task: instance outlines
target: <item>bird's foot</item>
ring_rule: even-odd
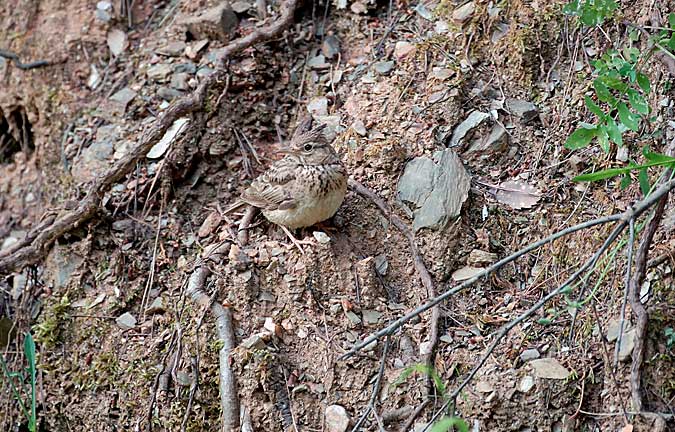
[[[300,252],[304,255],[305,255],[304,249],[303,249],[301,245],[310,245],[314,243],[311,241],[300,240],[296,239],[289,229],[281,225],[280,226],[281,228],[285,233],[291,241],[295,247],[297,247]]]

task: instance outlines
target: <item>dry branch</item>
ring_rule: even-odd
[[[229,308],[223,307],[220,303],[213,301],[203,290],[207,278],[211,273],[206,261],[210,260],[219,261],[226,255],[231,245],[227,243],[216,248],[206,256],[202,262],[197,263],[189,279],[186,292],[195,303],[211,310],[215,318],[218,336],[223,345],[219,352],[220,378],[219,382],[222,413],[222,432],[233,432],[239,430],[240,410],[235,377],[230,365],[231,351],[236,347],[236,340],[234,335],[232,314]]]
[[[231,41],[220,53],[217,72],[208,77],[204,81],[192,95],[181,98],[160,115],[143,135],[139,144],[117,162],[103,175],[95,179],[88,189],[89,191],[76,208],[69,211],[65,211],[49,225],[41,224],[32,230],[20,241],[5,251],[0,252],[0,275],[11,272],[41,260],[53,242],[66,233],[80,226],[94,216],[100,207],[103,196],[111,186],[129,173],[135,166],[137,161],[144,157],[154,144],[158,142],[176,119],[201,109],[209,89],[221,78],[224,66],[232,55],[255,44],[267,41],[280,35],[283,30],[291,24],[299,0],[289,0],[281,6],[281,17],[267,26],[262,26],[246,36]]]

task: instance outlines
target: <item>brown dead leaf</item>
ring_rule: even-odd
[[[532,207],[538,203],[541,198],[541,194],[537,188],[528,184],[516,181],[506,181],[497,186],[493,186],[493,192],[497,201],[507,205],[515,209],[527,209]]]

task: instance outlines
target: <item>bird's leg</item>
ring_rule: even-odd
[[[331,219],[315,224],[314,227],[326,232],[337,233],[338,229],[332,222],[334,221]]]
[[[296,239],[289,229],[282,225],[279,225],[281,228],[289,238],[293,244],[293,245],[297,247],[304,256],[305,254],[304,250],[301,245],[303,244],[308,245],[312,244],[312,242],[310,241],[303,241]]]

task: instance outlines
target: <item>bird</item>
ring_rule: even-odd
[[[324,125],[312,128],[312,120],[310,116],[302,121],[293,135],[287,147],[280,150],[284,157],[274,163],[264,172],[252,181],[250,185],[241,195],[238,202],[229,208],[226,213],[245,204],[260,209],[267,220],[279,226],[299,249],[304,253],[299,241],[293,236],[290,230],[308,227],[324,221],[332,217],[343,203],[347,189],[347,175],[345,167],[337,153],[323,134]]]

